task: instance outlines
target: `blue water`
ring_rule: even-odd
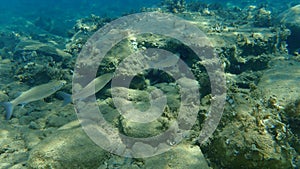
[[[100,15],[107,15],[113,17],[119,16],[127,12],[140,9],[142,7],[146,6],[150,7],[155,5],[161,1],[157,0],[147,1],[138,0],[140,1],[132,0],[114,0],[113,3],[107,1],[91,0],[59,0],[61,1],[52,0],[48,1],[44,0],[12,0],[8,1],[2,2],[0,8],[1,12],[0,17],[0,23],[10,23],[11,19],[18,17],[22,17],[26,18],[33,19],[37,17],[49,17],[52,19],[71,20],[75,20],[91,14]]]
[[[68,19],[73,18],[78,18],[92,13],[98,15],[120,16],[125,13],[133,10],[137,11],[142,7],[154,7],[161,3],[164,0],[152,0],[148,1],[140,0],[116,0],[112,1],[102,0],[59,0],[61,1],[51,0],[48,1],[44,0],[10,0],[8,1],[2,0],[0,7],[1,12],[0,17],[2,23],[9,21],[13,17],[35,17],[39,15],[43,15],[51,17],[64,18]],[[294,1],[286,0],[260,0],[229,0],[225,1],[213,0],[188,0],[185,2],[195,2],[197,1],[207,3],[217,2],[222,4],[238,6],[242,7],[251,4],[255,5],[262,4],[267,4],[270,6],[274,5],[279,4],[278,7],[284,7],[289,4],[296,4],[300,2],[299,0]]]
[[[51,20],[55,20],[68,27],[74,24],[77,19],[93,14],[101,16],[117,17],[130,12],[137,12],[143,7],[156,7],[160,5],[164,0],[152,0],[148,1],[140,0],[115,0],[110,2],[103,0],[59,0],[61,1],[51,0],[48,1],[44,0],[12,0],[6,1],[2,0],[0,7],[0,25],[8,25],[12,23],[16,20],[21,18],[25,19],[34,20],[39,17],[50,18]],[[225,1],[211,0],[188,0],[185,2],[194,2],[213,3],[215,2],[220,3],[225,6],[234,6],[243,7],[249,5],[253,5],[266,4],[270,7],[276,7],[285,9],[289,6],[291,6],[300,2],[299,0],[294,1],[286,0],[272,0],[263,0],[259,1],[257,0],[229,0]]]

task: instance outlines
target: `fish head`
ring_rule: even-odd
[[[64,80],[60,80],[59,82],[63,85],[65,85],[67,82]]]
[[[67,82],[64,80],[61,80],[57,81],[57,83],[53,86],[53,90],[56,91],[62,88]]]
[[[58,86],[63,87],[67,82],[65,80],[61,80],[60,79],[59,84]]]

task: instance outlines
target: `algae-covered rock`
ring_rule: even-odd
[[[13,56],[13,60],[17,63],[14,69],[13,76],[14,77],[21,82],[24,82],[30,84],[39,84],[44,83],[50,80],[59,79],[63,76],[67,76],[69,71],[61,69],[61,64],[60,62],[64,61],[64,63],[71,58],[70,54],[63,51],[56,42],[42,42],[35,40],[21,40],[16,46],[14,50]]]
[[[167,119],[165,118],[159,118],[161,119],[152,122],[143,124],[144,123],[140,123],[129,121],[128,121],[125,119],[121,121],[122,126],[124,134],[125,134],[128,136],[138,138],[145,138],[158,135],[164,130],[168,127],[169,123]]]
[[[258,27],[268,27],[272,25],[272,18],[271,11],[269,11],[264,8],[260,8],[257,13],[256,13],[254,17],[255,19],[254,25]]]
[[[211,160],[218,164],[223,168],[272,168],[276,169],[287,168],[292,168],[292,164],[293,156],[290,152],[285,150],[282,146],[276,142],[270,134],[261,134],[253,129],[249,126],[250,130],[246,131],[240,129],[243,124],[234,123],[227,125],[219,135],[217,139],[213,141],[209,146],[210,152],[206,153],[212,156]]]
[[[15,56],[18,57],[22,56],[23,58],[20,59],[25,59],[32,60],[32,58],[28,58],[29,56],[33,54],[28,55],[28,52],[31,52],[34,51],[38,53],[36,54],[50,56],[56,61],[60,61],[64,58],[66,57],[70,57],[72,56],[68,53],[67,53],[53,45],[49,43],[42,43],[38,41],[32,40],[23,40],[18,43],[15,49]]]
[[[226,107],[221,124],[226,125],[215,133],[214,137],[209,144],[203,146],[203,152],[207,155],[211,162],[213,162],[214,168],[275,168],[273,169],[292,168],[293,166],[293,161],[295,157],[295,151],[287,142],[291,137],[286,125],[278,119],[277,111],[272,112],[272,111],[259,105],[259,103],[256,104],[257,108],[252,107],[253,101],[249,98],[245,100],[240,92],[233,96],[235,104],[231,104],[231,108]]]
[[[185,11],[186,9],[186,4],[185,0],[166,0],[162,1],[163,6],[168,12],[177,13],[181,13]]]
[[[0,54],[3,58],[7,58],[11,56],[11,51],[13,51],[15,47],[15,45],[19,42],[20,34],[19,34],[14,31],[0,31]]]
[[[154,86],[158,88],[161,90],[166,94],[168,107],[169,107],[171,112],[174,112],[178,110],[180,105],[180,99],[179,90],[178,86],[177,86],[173,83],[159,83]]]
[[[46,127],[59,127],[65,124],[69,121],[69,119],[65,117],[55,115],[51,115],[47,118],[46,123]]]
[[[2,59],[0,55],[0,72],[1,76],[0,77],[0,81],[3,83],[0,83],[0,86],[3,90],[2,86],[6,85],[4,84],[8,84],[13,80],[8,78],[6,78],[11,76],[13,64],[12,63],[9,59]]]
[[[29,168],[55,168],[59,169],[68,168],[94,168],[100,166],[100,165],[106,157],[106,151],[102,149],[91,141],[89,137],[85,134],[81,128],[70,129],[62,130],[57,131],[47,138],[39,143],[30,153],[29,159],[27,164]]]
[[[284,109],[286,114],[285,114],[288,121],[291,129],[292,129],[293,133],[297,135],[298,138],[300,138],[300,124],[300,98],[297,99],[287,104]],[[300,144],[298,141],[297,146],[297,151],[300,152]]]
[[[153,136],[157,135],[163,131],[167,128],[169,124],[169,120],[165,117],[160,116],[165,113],[165,108],[167,103],[166,98],[159,95],[162,94],[153,90],[152,92],[130,89],[122,87],[115,87],[110,90],[117,97],[112,97],[115,105],[124,118],[120,120],[121,124],[122,132],[128,136],[141,138],[146,137]]]
[[[72,36],[69,43],[66,44],[67,51],[72,54],[77,55],[80,51],[89,37],[107,23],[110,22],[111,19],[107,17],[103,18],[92,14],[91,15],[85,18],[80,19],[76,20],[76,24],[74,26],[72,30],[68,31],[69,36]]]

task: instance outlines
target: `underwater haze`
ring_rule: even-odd
[[[131,0],[117,0],[113,2],[104,1],[96,0],[76,0],[72,1],[66,0],[58,1],[18,0],[11,0],[2,2],[0,7],[1,11],[0,18],[0,25],[4,26],[18,21],[16,20],[23,18],[32,21],[36,20],[37,18],[41,18],[44,20],[50,20],[59,24],[64,28],[68,28],[72,27],[77,19],[84,17],[91,14],[102,16],[117,17],[126,14],[140,11],[141,8],[146,7],[159,7],[163,1],[161,0],[144,1],[138,0],[137,1]],[[267,5],[270,9],[275,8],[282,10],[284,10],[300,2],[298,1],[288,1],[290,0],[282,1],[276,0],[250,1],[246,0],[236,1],[232,0],[228,1],[207,0],[199,1],[188,0],[185,2],[216,3],[221,4],[225,6],[234,7],[243,7],[251,5]]]
[[[148,1],[136,0],[115,0],[110,2],[101,0],[10,0],[0,2],[0,168],[21,169],[67,169],[75,168],[98,169],[148,169],[159,168],[182,169],[300,169],[300,0],[152,0]]]

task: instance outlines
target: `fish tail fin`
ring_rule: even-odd
[[[2,102],[1,105],[3,105],[5,109],[6,113],[5,118],[6,116],[6,120],[9,120],[11,118],[13,111],[13,104],[10,102]]]
[[[63,107],[72,102],[72,99],[71,94],[69,94],[65,92],[60,91],[56,93],[58,94],[57,95],[64,100],[62,104],[62,108]]]

